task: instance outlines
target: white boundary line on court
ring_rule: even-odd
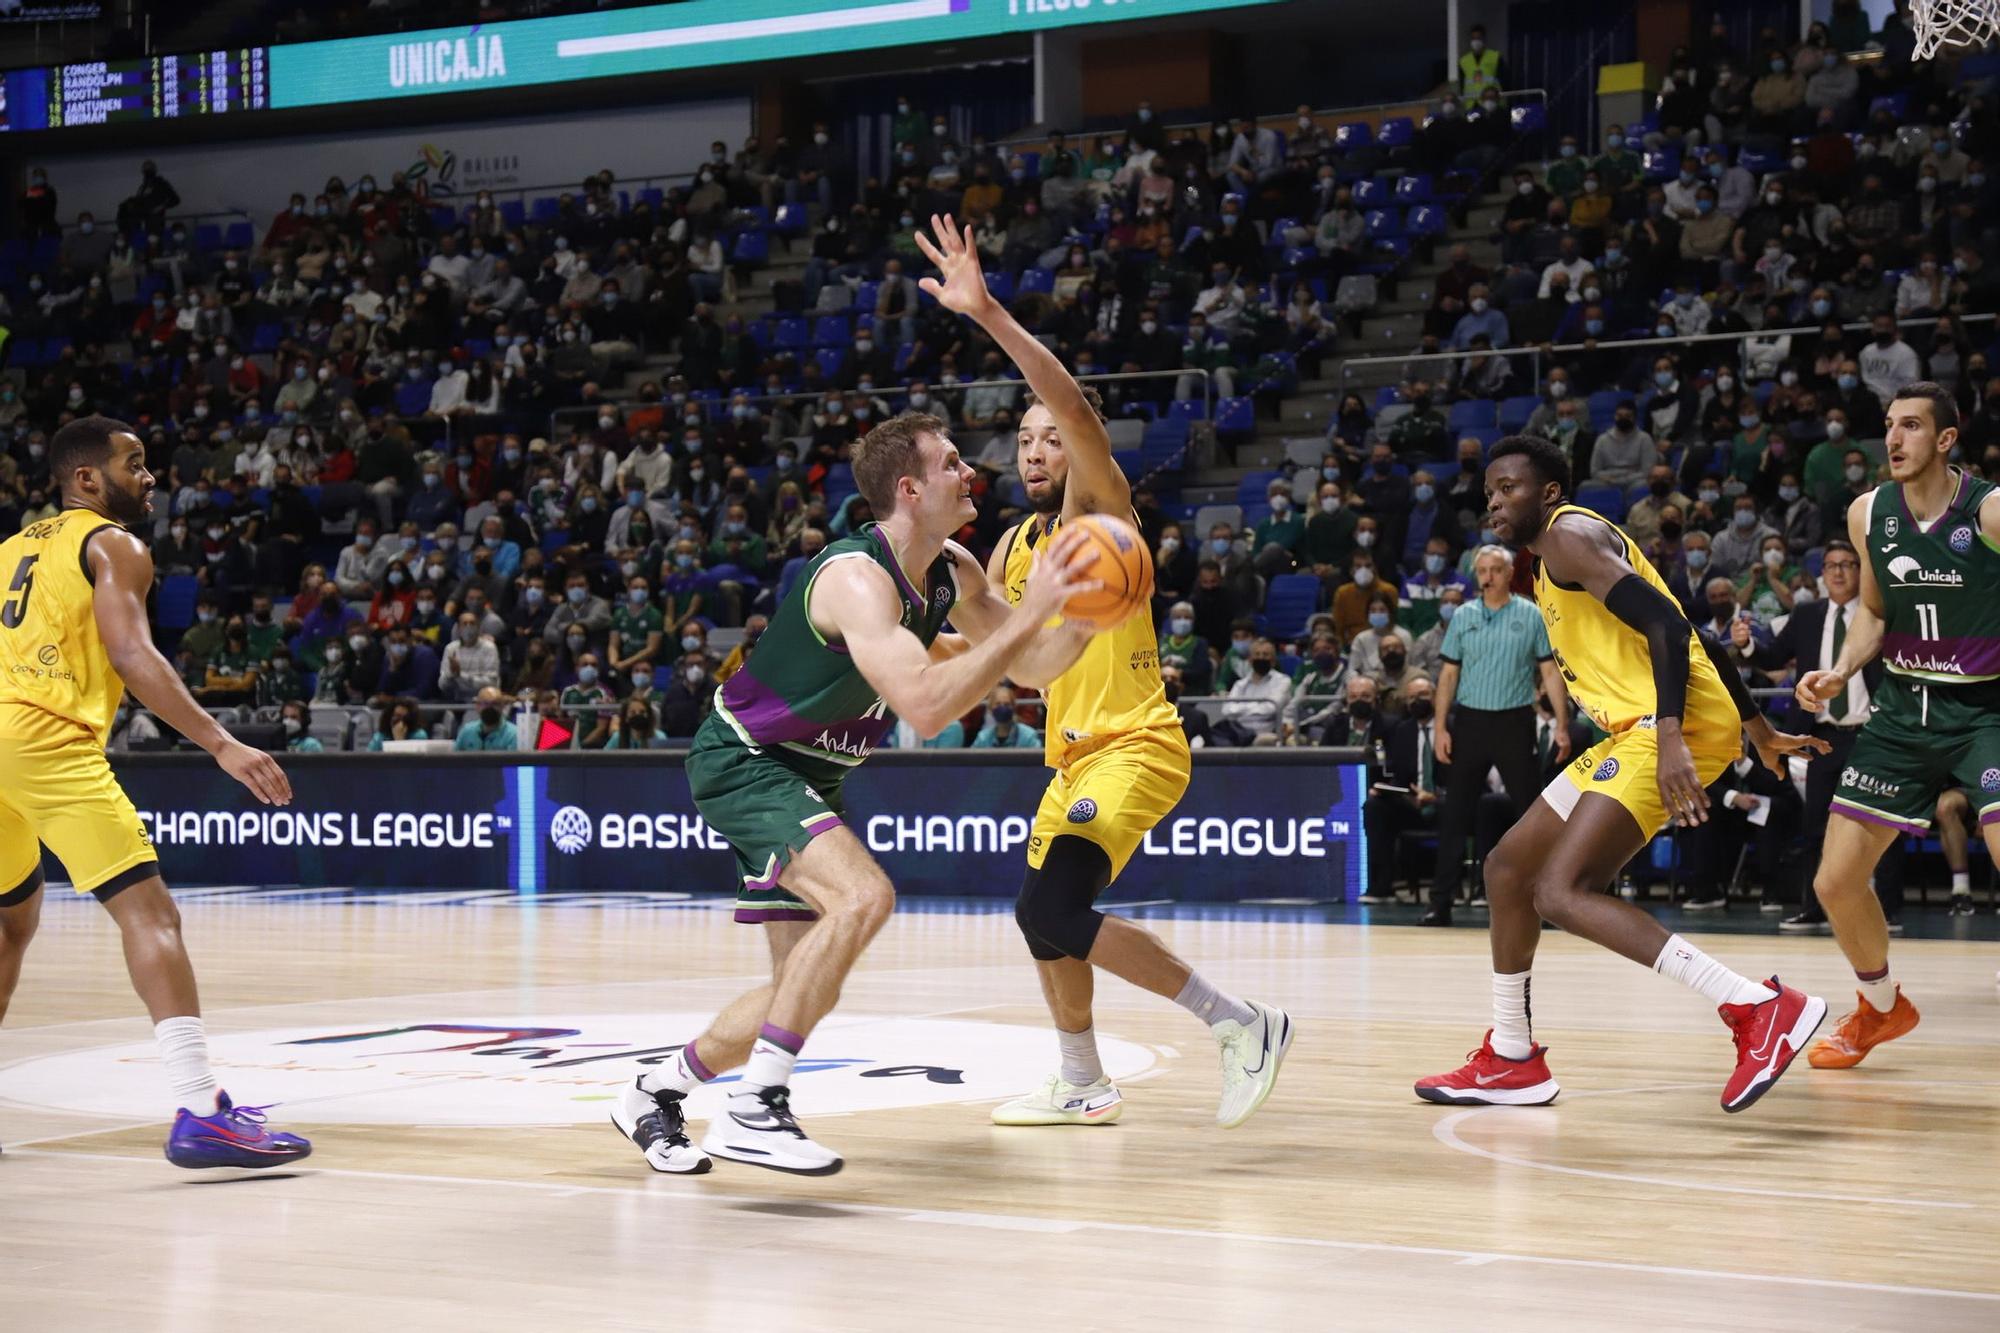
[[[1261,1244],[1350,1253],[1380,1253],[1442,1258],[1465,1264],[1519,1263],[1603,1271],[1967,1301],[2000,1305],[2000,1293],[1615,1261],[1209,1229],[973,1211],[935,1210],[830,1200],[815,1207],[927,1225],[943,1222],[1011,1231],[1056,1229],[1192,1239],[1214,1243]],[[671,1194],[655,1189],[305,1166],[296,1175],[440,1185],[455,1188],[478,1186],[531,1191],[566,1197],[591,1195],[731,1207],[771,1207],[774,1197],[707,1192]],[[118,1155],[26,1149],[19,1157],[102,1161],[131,1166],[141,1159]],[[783,1202],[803,1203],[809,1200],[794,1198]]]
[[[1927,1209],[1978,1210],[1981,1204],[1949,1201],[1904,1199],[1884,1196],[1797,1191],[1766,1187],[1741,1186],[1616,1172],[1551,1163],[1490,1150],[1466,1142],[1456,1134],[1458,1124],[1483,1113],[1499,1111],[1532,1114],[1543,1108],[1492,1106],[1472,1106],[1443,1117],[1432,1125],[1432,1136],[1447,1147],[1463,1153],[1522,1168],[1622,1183],[1737,1195]],[[1617,1089],[1591,1090],[1566,1094],[1571,1099],[1703,1089],[1707,1084],[1663,1084]]]

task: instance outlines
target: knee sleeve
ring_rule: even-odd
[[[1065,956],[1087,960],[1104,917],[1091,905],[1110,880],[1111,862],[1101,847],[1085,838],[1067,835],[1054,838],[1040,871],[1030,871],[1017,901],[1016,918],[1034,957],[1044,962]]]

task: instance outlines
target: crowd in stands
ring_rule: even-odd
[[[1382,395],[1341,394],[1315,465],[1295,456],[1232,516],[1198,524],[1178,496],[1180,454],[1134,472],[1140,521],[1156,553],[1161,660],[1175,695],[1229,701],[1182,710],[1203,744],[1346,743],[1357,696],[1394,717],[1413,679],[1433,677],[1444,625],[1473,591],[1484,449],[1522,427],[1568,444],[1582,495],[1630,525],[1699,619],[1727,598],[1757,636],[1813,589],[1817,549],[1876,471],[1886,387],[1923,373],[1961,394],[1968,463],[2000,476],[2000,381],[1986,371],[2000,277],[1980,256],[1994,226],[1991,104],[1882,61],[1830,104],[1760,111],[1746,56],[1713,43],[1679,55],[1652,122],[1587,145],[1555,135],[1547,167],[1523,163],[1500,89],[1477,61],[1404,143],[1345,138],[1303,108],[1283,131],[1250,118],[1172,132],[1142,103],[1119,129],[1017,152],[953,138],[946,115],[899,103],[892,172],[863,177],[823,123],[806,139],[716,143],[682,189],[630,191],[601,171],[558,199],[438,201],[399,173],[297,191],[260,237],[175,220],[173,186],[148,164],[116,219],[66,213],[55,182],[35,168],[0,270],[12,367],[0,389],[0,532],[51,511],[46,437],[68,418],[98,411],[136,423],[161,486],[155,546],[163,625],[189,682],[214,706],[374,708],[380,744],[445,703],[465,710],[460,744],[498,746],[513,699],[532,702],[594,748],[683,742],[812,555],[871,520],[844,456],[870,425],[908,407],[948,416],[981,469],[966,544],[983,555],[1021,512],[1012,437],[1024,390],[987,337],[917,294],[914,231],[936,212],[963,218],[1016,311],[1081,374],[1144,370],[1154,378],[1099,382],[1111,416],[1185,428],[1201,398],[1290,393],[1340,341],[1330,285],[1403,262],[1355,197],[1410,176],[1462,210],[1487,172],[1512,183],[1490,265],[1459,244],[1435,281],[1409,375]],[[792,237],[810,252],[763,316],[735,304],[768,247]],[[1770,42],[1765,61],[1808,83],[1844,62],[1819,29],[1803,43]],[[1032,699],[981,707],[959,737],[1031,735]],[[1635,350],[1607,344],[1653,334],[1676,341]]]

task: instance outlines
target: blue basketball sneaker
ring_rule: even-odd
[[[225,1093],[218,1093],[219,1110],[212,1116],[198,1116],[184,1108],[179,1110],[164,1150],[166,1158],[176,1166],[192,1169],[220,1167],[264,1168],[291,1163],[311,1155],[311,1143],[301,1136],[270,1130],[266,1124],[265,1107],[235,1107]]]

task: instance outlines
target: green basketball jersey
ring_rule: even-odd
[[[945,624],[958,596],[953,556],[943,552],[925,572],[923,588],[915,587],[899,563],[881,526],[871,525],[858,534],[832,543],[804,569],[744,666],[718,692],[716,710],[704,727],[724,727],[738,744],[772,750],[812,778],[834,781],[866,758],[894,726],[883,700],[857,669],[844,646],[827,642],[808,618],[807,600],[818,575],[837,560],[870,559],[890,573],[903,602],[902,624],[929,647]]]
[[[2000,679],[2000,551],[1981,532],[1978,510],[1994,486],[1956,467],[1957,489],[1942,515],[1920,524],[1912,515],[1900,483],[1887,482],[1876,490],[1869,515],[1866,552],[1887,612],[1881,656],[1887,671],[1924,683],[1950,685]]]

